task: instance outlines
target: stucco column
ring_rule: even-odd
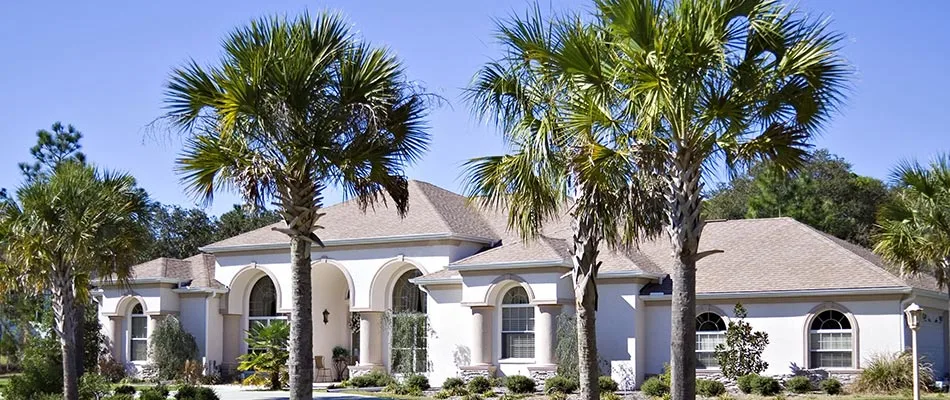
[[[383,365],[382,342],[382,312],[372,311],[361,311],[360,316],[360,366],[376,366]]]
[[[124,362],[124,350],[123,352],[124,344],[123,336],[124,326],[124,318],[121,316],[110,316],[111,325],[110,340],[112,347],[111,352],[113,359],[120,362]]]
[[[471,341],[471,365],[485,365],[490,364],[491,348],[491,338],[490,340],[493,307],[487,306],[471,306],[472,317],[471,320],[472,324]]]
[[[560,312],[561,304],[553,304],[551,305],[539,305],[535,323],[535,363],[539,365],[553,365],[553,354],[556,325],[555,323],[557,316]]]
[[[148,348],[151,348],[151,343],[152,339],[151,338],[152,334],[156,331],[159,321],[165,316],[160,314],[149,314],[147,318],[147,338]],[[150,358],[150,353],[148,357]]]

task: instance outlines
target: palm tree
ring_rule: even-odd
[[[429,138],[423,122],[428,98],[406,80],[401,63],[384,49],[373,47],[354,36],[341,16],[323,13],[315,19],[306,14],[294,19],[276,18],[261,19],[232,32],[224,42],[224,56],[216,66],[202,67],[193,62],[174,71],[166,91],[167,119],[189,134],[184,152],[177,162],[185,184],[198,196],[210,202],[216,189],[237,188],[248,203],[262,208],[274,198],[285,225],[276,229],[290,237],[292,273],[292,301],[290,351],[290,382],[292,399],[312,398],[311,244],[323,245],[316,233],[324,189],[334,185],[365,208],[389,196],[402,216],[408,209],[408,194],[404,168],[425,152]]]
[[[603,247],[620,248],[631,245],[640,233],[659,234],[660,221],[651,220],[662,206],[655,181],[642,177],[633,153],[625,148],[621,129],[592,115],[588,109],[599,101],[589,86],[604,86],[608,80],[600,65],[607,62],[606,43],[601,32],[571,16],[547,21],[536,6],[534,12],[499,23],[498,34],[506,55],[483,66],[466,94],[477,117],[494,121],[512,147],[509,154],[472,159],[466,165],[467,193],[484,207],[507,210],[509,229],[516,229],[526,240],[540,236],[544,223],[569,213],[573,239],[571,243],[572,277],[575,295],[579,382],[581,399],[599,399],[596,330],[598,255]]]
[[[239,357],[240,364],[236,368],[241,371],[253,370],[257,373],[267,374],[269,382],[268,390],[281,390],[280,379],[281,371],[286,367],[289,356],[287,349],[287,344],[289,336],[289,326],[285,321],[276,320],[268,324],[254,324],[249,330],[245,341],[253,351]]]
[[[80,304],[88,304],[90,277],[112,277],[121,281],[128,278],[130,266],[134,264],[138,251],[147,239],[144,220],[147,216],[147,200],[142,191],[136,188],[134,179],[127,175],[98,171],[79,162],[63,162],[50,173],[38,175],[16,191],[15,200],[7,199],[0,207],[0,269],[6,285],[50,294],[55,321],[54,330],[60,341],[62,349],[65,399],[78,400],[78,377],[75,360],[81,348],[77,334],[81,323]]]
[[[666,199],[665,226],[672,246],[673,270],[671,367],[672,399],[695,399],[695,335],[696,261],[715,252],[697,252],[704,224],[701,216],[703,172],[723,167],[733,171],[765,159],[786,170],[798,167],[807,155],[808,141],[839,106],[851,71],[837,52],[841,36],[828,30],[826,26],[772,0],[669,0],[597,0],[598,20],[608,32],[617,63],[603,67],[611,71],[613,86],[622,102],[607,109],[610,119],[630,128],[630,141],[653,160],[649,166],[663,182]]]
[[[939,288],[950,287],[950,154],[938,155],[927,168],[916,162],[903,162],[893,171],[893,181],[896,190],[891,199],[879,210],[877,230],[873,251],[886,260],[899,266],[902,273],[915,275],[922,274],[933,275]]]

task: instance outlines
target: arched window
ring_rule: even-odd
[[[712,312],[706,312],[699,314],[696,318],[696,347],[697,369],[710,369],[719,367],[719,363],[715,356],[715,350],[717,345],[725,343],[726,324],[722,317]]]
[[[249,328],[251,328],[256,324],[268,325],[272,320],[285,319],[277,314],[277,296],[275,287],[272,280],[268,276],[264,276],[257,281],[252,288],[249,298]]]
[[[132,309],[129,316],[129,361],[143,361],[147,360],[148,344],[148,318],[145,314],[141,304],[137,303]]]
[[[809,342],[810,368],[853,368],[853,332],[851,322],[845,314],[836,310],[826,310],[816,315],[809,326]]]
[[[502,359],[523,358],[527,359],[534,358],[535,342],[534,332],[535,310],[533,305],[529,304],[529,298],[525,289],[519,285],[507,291],[503,298],[501,307],[502,311]]]
[[[402,274],[395,282],[392,293],[392,354],[392,368],[395,372],[404,373],[419,373],[428,371],[427,346],[428,326],[426,313],[427,307],[427,295],[415,284],[409,281],[422,275],[420,271],[415,268]]]

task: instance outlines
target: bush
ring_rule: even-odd
[[[651,377],[644,382],[641,386],[641,391],[645,394],[652,397],[661,397],[664,395],[669,393],[670,386],[666,383],[659,377]]]
[[[390,382],[382,391],[386,393],[391,393],[397,395],[422,396],[422,391],[421,389],[404,384],[400,384],[396,382]]]
[[[800,394],[805,393],[811,392],[813,388],[811,380],[805,376],[796,376],[789,379],[785,382],[785,388],[789,391]]]
[[[715,397],[725,393],[726,391],[725,386],[721,382],[713,380],[705,379],[696,379],[696,389],[697,393],[705,397]]]
[[[756,376],[752,381],[752,391],[757,394],[764,396],[771,396],[781,392],[781,387],[778,381],[770,377],[764,376]]]
[[[192,385],[186,384],[180,386],[174,398],[178,400],[194,399],[197,394],[197,387]]]
[[[404,383],[411,388],[415,388],[421,391],[429,390],[430,386],[427,376],[422,375],[418,374],[414,374],[407,377]]]
[[[535,392],[536,384],[534,380],[528,377],[520,375],[511,375],[505,381],[505,385],[508,390],[513,393],[520,394],[533,393]]]
[[[350,385],[358,388],[371,387],[385,387],[394,381],[388,374],[380,371],[372,371],[370,373],[356,377],[350,379]]]
[[[890,355],[882,354],[874,355],[858,377],[854,384],[854,390],[861,393],[895,393],[913,389],[913,355],[909,352],[902,352]],[[921,388],[926,388],[934,382],[932,366],[929,362],[920,361],[919,366],[919,384]]]
[[[842,384],[836,379],[832,378],[828,378],[820,382],[819,387],[820,385],[821,390],[830,395],[837,395],[842,393]]]
[[[622,397],[611,391],[602,391],[600,395],[600,400],[622,400]]]
[[[97,400],[106,396],[111,390],[111,383],[105,378],[100,375],[93,373],[87,373],[80,376],[79,389],[79,398],[82,400]]]
[[[127,377],[125,366],[111,357],[104,357],[99,359],[98,366],[99,373],[111,382],[114,383],[118,383]]]
[[[136,388],[130,385],[122,385],[115,387],[114,392],[116,394],[134,394],[137,392]]]
[[[141,390],[139,396],[139,400],[166,400],[168,396],[168,392],[166,388],[160,385],[161,386],[152,387]]]
[[[482,400],[482,397],[479,395],[474,393],[470,393],[463,396],[462,395],[462,400]]]
[[[599,390],[603,393],[610,393],[615,392],[619,389],[619,385],[609,376],[600,376],[598,379]]]
[[[753,389],[753,381],[760,375],[754,374],[749,374],[741,376],[737,380],[737,385],[740,391],[746,394],[752,393]]]
[[[103,400],[135,400],[135,399],[134,395],[125,393],[118,393],[110,396],[105,397]]]
[[[491,389],[485,390],[487,391],[482,392],[481,396],[487,398],[492,398],[497,397],[497,394]]]
[[[552,393],[548,393],[548,399],[551,400],[567,400],[567,394],[566,394],[562,392],[550,392]]]
[[[450,397],[451,397],[451,395],[448,390],[443,389],[434,394],[433,398],[440,399],[446,399]]]
[[[460,378],[454,377],[450,377],[444,380],[442,385],[442,389],[446,389],[448,390],[460,388],[465,386],[465,382]]]
[[[179,378],[184,368],[186,361],[196,359],[198,355],[198,348],[194,337],[183,328],[179,320],[173,316],[167,316],[159,322],[149,339],[149,360],[158,380],[173,380]]]
[[[483,376],[476,376],[469,381],[467,385],[467,391],[470,393],[482,393],[486,391],[491,390],[492,382],[487,378]]]
[[[20,375],[13,376],[7,384],[0,388],[0,393],[5,400],[34,399],[37,395],[50,394],[61,394],[63,383],[62,355],[59,342],[53,334],[46,337],[31,337],[23,351],[23,355],[20,364],[22,371]]]
[[[573,392],[577,389],[578,383],[569,378],[557,375],[550,378],[545,381],[545,393],[549,395],[556,393],[568,394]]]
[[[195,385],[199,384],[203,376],[203,366],[198,360],[186,360],[178,378],[184,383]]]

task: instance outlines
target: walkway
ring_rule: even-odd
[[[287,391],[267,391],[255,390],[239,385],[217,385],[212,387],[221,399],[232,400],[287,400],[289,395]],[[372,397],[342,393],[314,392],[313,396],[315,399],[338,400],[371,400],[376,398]]]

